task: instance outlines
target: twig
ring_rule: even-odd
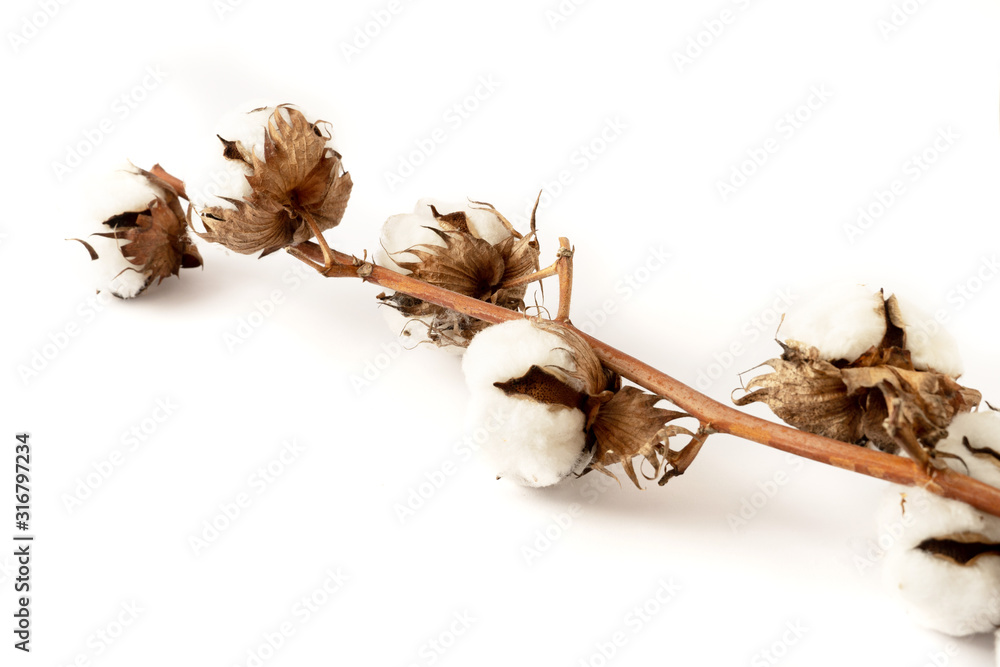
[[[587,340],[604,366],[670,402],[719,433],[726,433],[842,469],[900,484],[923,487],[936,494],[963,502],[1000,518],[1000,490],[949,469],[928,471],[925,467],[902,457],[849,444],[757,418],[718,402],[646,364],[577,329],[570,324],[561,322]],[[359,266],[354,257],[331,250],[331,255],[339,265],[355,267],[353,273],[364,280],[485,321],[496,323],[524,318],[522,314],[437,287],[411,277],[366,263]],[[317,263],[323,261],[323,252],[316,243],[306,242],[294,248],[294,256]],[[352,275],[348,270],[334,276]]]

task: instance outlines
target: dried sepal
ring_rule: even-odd
[[[642,488],[632,461],[637,457],[643,457],[653,468],[655,473],[646,479],[654,479],[660,477],[667,462],[664,453],[667,438],[666,427],[668,422],[688,415],[684,413],[655,407],[661,398],[630,386],[624,386],[600,407],[591,429],[594,437],[594,453],[590,465],[591,469],[605,472],[608,466],[619,462],[634,486]]]
[[[862,445],[870,443],[883,450],[895,452],[901,448],[918,460],[925,461],[932,457],[935,444],[947,434],[947,428],[956,414],[972,411],[981,401],[981,392],[960,385],[951,377],[933,370],[916,370],[905,346],[906,338],[898,303],[893,295],[882,305],[886,328],[882,341],[853,360],[822,360],[817,349],[796,341],[778,342],[783,351],[782,357],[765,362],[774,372],[752,378],[745,388],[748,393],[734,401],[739,407],[758,402],[765,403],[783,421],[800,429],[846,442]]]
[[[441,244],[422,243],[389,255],[411,255],[417,259],[410,261],[394,260],[399,267],[421,281],[515,311],[525,311],[524,297],[527,287],[526,283],[504,288],[505,283],[524,278],[538,270],[538,244],[535,236],[533,216],[530,234],[522,235],[491,205],[473,202],[497,217],[511,234],[496,243],[491,243],[478,234],[465,211],[442,213],[435,205],[429,205],[430,212],[440,229],[426,225],[422,226],[440,239]],[[427,339],[440,346],[449,345],[467,346],[475,335],[489,324],[398,293],[378,297],[383,304],[393,308],[408,318],[420,318],[406,326],[423,326],[427,328]]]
[[[444,247],[427,245],[410,248],[407,252],[417,257],[417,262],[398,262],[399,266],[409,271],[416,279],[477,299],[490,299],[503,276],[504,268],[502,257],[495,247],[483,239],[477,238],[466,231],[443,231],[427,227],[445,243]]]
[[[261,253],[261,257],[287,246],[304,242],[315,235],[310,222],[321,232],[339,225],[346,208],[352,187],[351,175],[343,170],[340,155],[326,144],[330,138],[326,122],[309,122],[301,112],[287,105],[279,105],[271,115],[266,128],[263,159],[240,143],[222,139],[224,156],[247,164],[252,172],[246,178],[251,187],[250,195],[242,199],[223,198],[235,207],[205,207],[200,214],[206,231],[197,233],[207,241],[219,243],[241,254]]]

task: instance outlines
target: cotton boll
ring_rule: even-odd
[[[842,359],[853,361],[871,347],[879,344],[887,331],[882,308],[882,295],[862,285],[835,285],[803,298],[785,317],[779,333],[780,338],[798,341],[817,348],[822,359],[833,360]]]
[[[1000,519],[958,501],[943,498],[922,489],[895,487],[879,511],[880,535],[892,537],[884,562],[884,580],[900,597],[915,620],[927,627],[953,635],[992,632],[1000,623],[1000,554],[994,552],[1000,544]],[[966,438],[971,448],[1000,451],[1000,414],[991,411],[957,415],[949,428],[949,436],[936,445],[942,460],[954,469],[992,485],[1000,484],[1000,466],[988,452],[974,453],[962,443]],[[956,548],[967,549],[971,545],[979,555],[960,564],[969,554],[956,558]]]
[[[906,335],[905,346],[909,350],[914,367],[919,370],[933,370],[957,378],[964,372],[963,365],[956,340],[948,331],[929,314],[907,298],[896,295],[904,323],[902,327]]]
[[[410,273],[398,265],[396,260],[403,262],[415,261],[417,256],[404,252],[414,246],[423,245],[443,247],[444,243],[440,236],[429,229],[442,230],[441,223],[433,216],[432,205],[442,215],[460,211],[465,213],[470,232],[475,236],[483,239],[492,244],[496,244],[510,236],[510,233],[497,216],[490,211],[478,209],[468,204],[454,203],[431,198],[425,198],[418,201],[412,213],[394,215],[389,217],[384,224],[380,236],[380,247],[374,251],[375,264],[402,273]]]
[[[251,189],[246,177],[252,174],[252,170],[245,162],[225,157],[220,137],[228,141],[239,142],[247,151],[251,152],[260,160],[265,159],[265,138],[270,118],[278,106],[274,104],[249,104],[222,117],[216,127],[214,136],[207,138],[202,151],[201,170],[189,175],[186,187],[190,201],[198,208],[213,206],[233,208],[233,204],[225,199],[243,199],[250,195]],[[282,107],[279,111],[287,119],[288,110]],[[332,138],[326,144],[334,149]],[[303,112],[313,123],[317,121]]]
[[[528,486],[548,486],[581,469],[589,462],[590,454],[585,451],[584,414],[578,409],[538,402],[526,396],[508,396],[493,384],[524,376],[532,366],[572,368],[574,363],[564,341],[554,334],[539,329],[527,320],[518,320],[491,327],[478,334],[469,347],[463,361],[463,370],[472,395],[469,416],[472,424],[487,431],[488,437],[481,447],[483,458],[499,477],[508,477]]]
[[[92,180],[86,190],[83,213],[91,228],[92,233],[113,233],[116,228],[105,223],[122,214],[137,213],[148,209],[152,201],[166,196],[164,190],[152,184],[128,163],[120,168]],[[124,239],[112,238],[90,235],[85,240],[97,254],[98,259],[91,262],[91,280],[97,290],[108,290],[116,296],[127,299],[135,297],[145,289],[150,279],[150,273],[142,271],[122,255],[121,247],[127,243]]]
[[[927,540],[944,540],[959,535],[987,544],[1000,544],[1000,520],[961,502],[942,498],[921,489],[905,489],[888,498],[881,513],[880,535],[890,535],[894,541],[887,551],[884,566],[884,581],[901,599],[914,620],[923,626],[952,635],[961,636],[981,632],[992,632],[1000,623],[1000,614],[997,604],[1000,599],[1000,555],[985,554],[963,565],[919,547]],[[901,493],[905,494],[905,513],[901,508]]]

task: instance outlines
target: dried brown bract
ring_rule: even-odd
[[[235,208],[213,206],[204,208],[200,214],[206,231],[198,234],[204,239],[221,244],[241,254],[261,253],[261,257],[287,246],[301,243],[339,224],[346,209],[352,186],[350,175],[342,169],[341,155],[327,145],[330,136],[326,122],[309,122],[299,110],[287,105],[279,105],[268,119],[262,158],[239,142],[220,137],[225,157],[245,163],[252,172],[246,177],[251,187],[250,195],[240,199],[226,198]]]
[[[494,215],[510,233],[502,240],[492,243],[477,234],[464,211],[440,213],[435,206],[429,206],[432,219],[440,228],[423,226],[440,239],[441,244],[420,244],[407,248],[404,252],[414,256],[416,261],[397,260],[398,266],[416,278],[432,285],[516,311],[523,311],[525,307],[523,299],[528,284],[523,280],[539,269],[539,249],[535,234],[534,215],[531,221],[531,232],[522,236],[492,205],[475,202]],[[467,346],[476,333],[487,327],[487,323],[402,294],[380,295],[382,302],[410,318],[417,318],[428,328],[427,337],[438,345]]]
[[[854,360],[822,360],[816,348],[796,341],[779,342],[783,351],[782,357],[765,362],[774,372],[756,377],[745,387],[750,393],[734,401],[740,406],[763,401],[783,421],[800,429],[839,440],[862,445],[870,443],[885,451],[895,452],[902,448],[918,460],[925,461],[932,455],[935,444],[947,434],[947,428],[955,414],[972,411],[981,401],[981,392],[960,385],[951,377],[932,369],[916,370],[906,347],[903,322],[895,296],[883,303],[886,331],[882,341]]]

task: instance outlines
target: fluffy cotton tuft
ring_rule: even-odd
[[[996,603],[1000,596],[1000,556],[985,554],[963,565],[917,548],[928,539],[942,540],[958,535],[977,535],[974,541],[990,544],[1000,543],[1000,519],[980,511],[962,502],[946,499],[919,488],[896,487],[888,496],[879,513],[880,544],[891,541],[886,551],[883,574],[886,585],[900,596],[911,616],[920,624],[938,631],[958,636],[982,632],[993,632],[1000,624],[1000,611]],[[938,451],[960,457],[964,463],[952,458],[942,458],[953,468],[994,486],[1000,481],[1000,469],[990,456],[973,454],[961,444],[964,436],[975,448],[988,447],[1000,451],[1000,415],[992,411],[957,415],[949,428],[949,437],[937,444]]]
[[[904,323],[902,327],[905,333],[905,346],[910,352],[914,367],[919,370],[932,370],[957,378],[965,371],[956,340],[948,331],[928,313],[907,298],[896,295]]]
[[[881,295],[862,285],[834,285],[800,299],[794,308],[788,312],[782,324],[779,334],[780,338],[795,340],[817,348],[822,358],[829,360],[845,359],[852,362],[868,349],[881,341],[886,331],[885,319],[880,308]]]
[[[584,415],[580,410],[540,403],[526,397],[507,397],[494,383],[521,377],[534,365],[542,367],[549,365],[572,368],[572,358],[559,336],[538,329],[525,319],[492,326],[478,334],[471,343],[463,360],[463,370],[472,395],[469,415],[472,425],[487,430],[489,439],[481,445],[482,456],[498,477],[511,478],[527,486],[542,487],[554,484],[572,473],[581,471],[589,461],[589,454],[585,452]]]
[[[374,251],[374,262],[380,266],[402,273],[410,273],[398,265],[395,260],[405,262],[416,261],[417,257],[404,251],[417,245],[444,246],[443,240],[436,234],[427,228],[442,230],[441,224],[433,217],[432,206],[442,215],[460,211],[465,212],[470,232],[492,244],[496,244],[510,236],[510,232],[493,212],[476,208],[467,203],[448,202],[432,198],[419,199],[412,213],[393,215],[387,219],[382,228],[379,247]]]
[[[782,339],[802,342],[819,350],[821,358],[831,361],[841,359],[852,362],[871,347],[879,344],[886,332],[885,318],[881,305],[884,299],[881,293],[862,285],[833,285],[802,298],[787,314],[779,333]],[[905,334],[905,346],[910,352],[914,367],[919,370],[932,370],[957,378],[963,371],[962,363],[955,339],[937,322],[910,299],[896,295]]]

